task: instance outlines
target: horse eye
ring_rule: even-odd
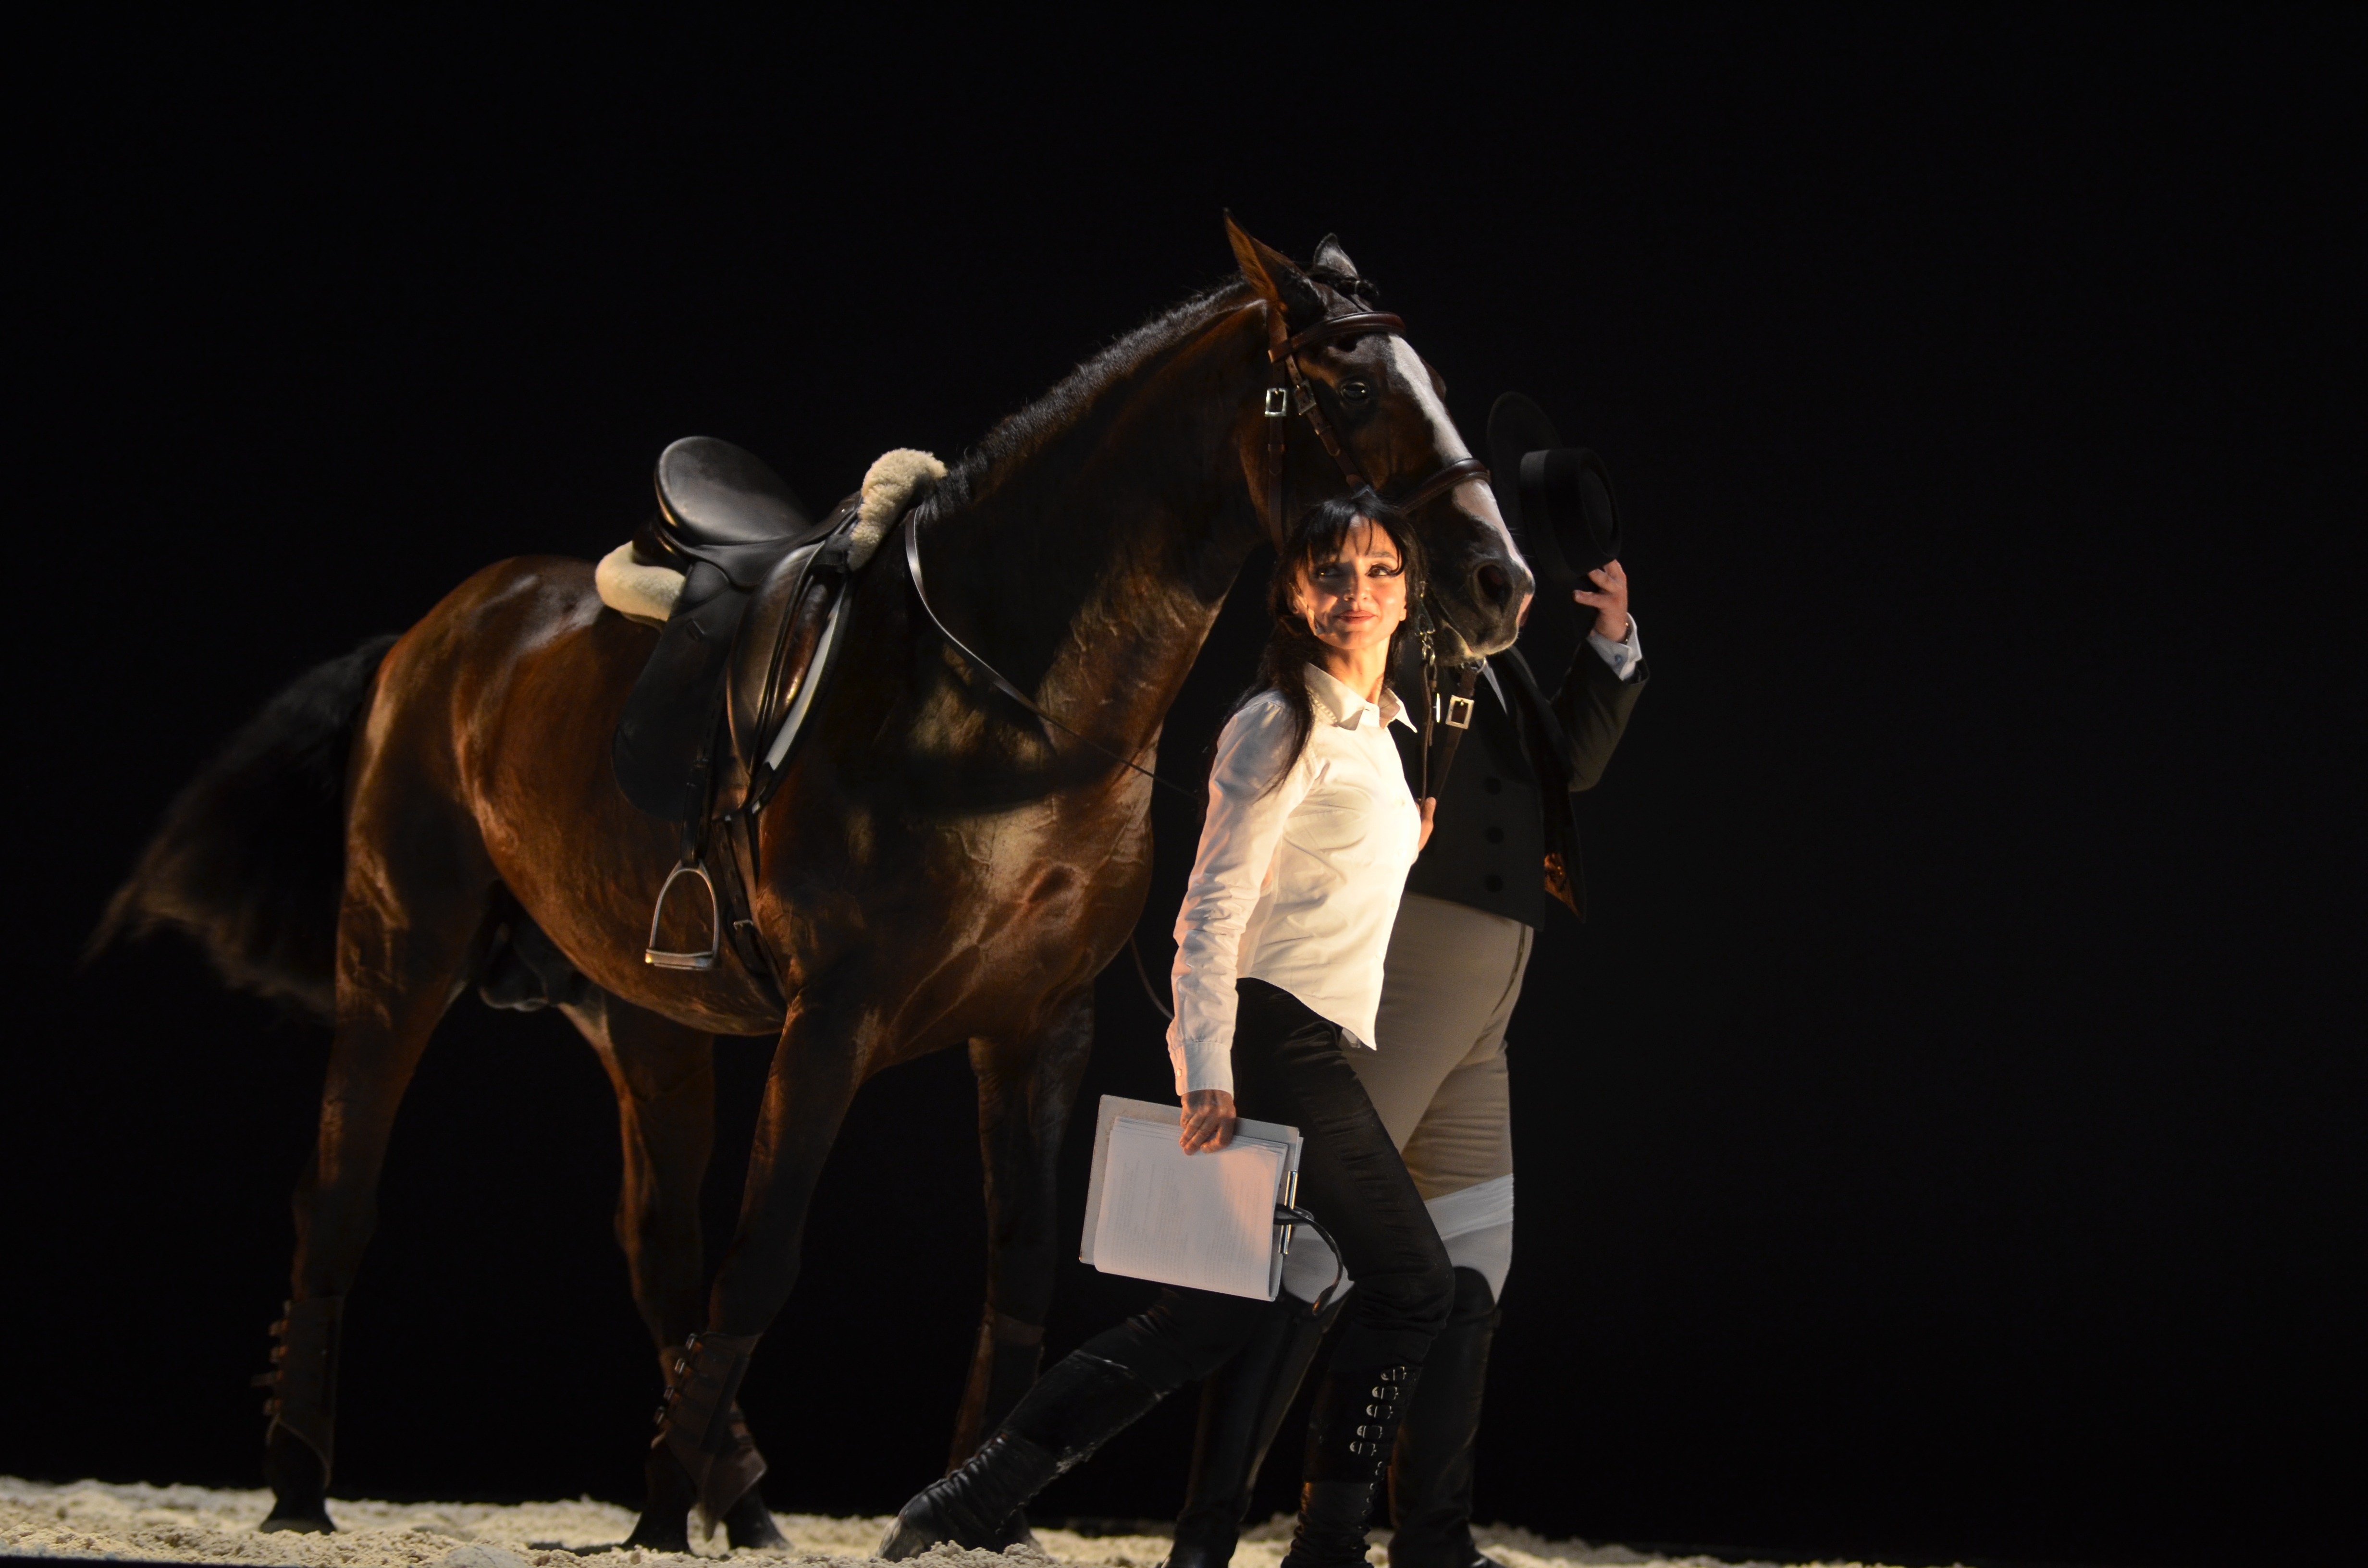
[[[1361,402],[1370,397],[1372,390],[1370,384],[1362,381],[1350,381],[1342,384],[1339,390],[1343,399],[1349,402]]]

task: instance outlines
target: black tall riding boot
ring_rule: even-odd
[[[1391,1568],[1504,1568],[1477,1549],[1471,1533],[1474,1440],[1480,1419],[1487,1362],[1500,1315],[1486,1278],[1474,1269],[1457,1267],[1453,1312],[1430,1348],[1417,1395],[1408,1402],[1389,1471],[1394,1537],[1387,1551]]]
[[[1337,1301],[1316,1319],[1308,1303],[1284,1294],[1260,1322],[1256,1335],[1233,1358],[1204,1381],[1186,1502],[1178,1517],[1167,1568],[1226,1568],[1234,1552],[1259,1469],[1325,1334],[1342,1310]]]
[[[1132,1369],[1087,1350],[1073,1352],[1045,1373],[974,1456],[905,1504],[884,1537],[878,1556],[893,1562],[911,1557],[943,1540],[973,1549],[999,1540],[1012,1516],[1055,1477],[1086,1459],[1105,1441],[1149,1410],[1166,1392]]]
[[[1342,1368],[1336,1359],[1319,1390],[1311,1411],[1299,1522],[1281,1568],[1360,1568],[1366,1561],[1366,1535],[1375,1487],[1395,1441],[1399,1420],[1423,1369],[1401,1364],[1376,1368]]]

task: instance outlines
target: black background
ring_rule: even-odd
[[[1335,228],[1436,366],[1469,436],[1499,390],[1528,390],[1618,475],[1654,686],[1586,820],[1595,923],[1547,928],[1514,1031],[1522,1222],[1482,1450],[1479,1512],[1551,1533],[1882,1554],[2204,1564],[2278,1546],[2332,1562],[2356,1536],[2360,1195],[2358,705],[2360,13],[2317,20],[2148,11],[1535,17],[1292,12],[946,21],[881,9],[865,33],[647,13],[628,23],[171,23],[113,13],[11,51],[16,516],[6,1242],[0,1471],[253,1484],[262,1367],[326,1035],[222,992],[169,940],[73,969],[74,949],[171,790],[273,689],[509,553],[605,551],[639,520],[656,449],[689,431],[747,444],[824,505],[892,444],[954,453],[1104,341],[1228,269],[1220,210],[1300,256]],[[618,1164],[606,1081],[559,1017],[499,1016],[458,1006],[413,1089],[387,1170],[381,1236],[350,1307],[337,1490],[350,1495],[634,1497],[655,1380],[608,1231]],[[747,1394],[780,1508],[884,1512],[938,1471],[976,1316],[983,1247],[967,1066],[951,1054],[884,1075],[860,1097],[816,1203],[805,1283],[767,1344]],[[1177,1504],[1191,1401],[1178,1398],[1044,1498],[1040,1513],[1164,1517]],[[1156,1024],[1124,963],[1110,971],[1087,1095],[1161,1092]],[[1170,765],[1203,742],[1257,636],[1230,613],[1171,722]],[[765,1044],[725,1041],[724,1150],[709,1209],[727,1225]],[[1145,1294],[1072,1267],[1048,1342],[1061,1352]],[[1161,881],[1143,928],[1156,967],[1189,850],[1189,813],[1161,802]]]

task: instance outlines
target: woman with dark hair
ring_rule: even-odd
[[[1422,580],[1418,545],[1401,517],[1370,493],[1318,506],[1300,519],[1279,556],[1268,599],[1273,625],[1255,686],[1224,725],[1215,747],[1200,849],[1177,925],[1176,1016],[1167,1039],[1183,1109],[1180,1141],[1187,1153],[1225,1145],[1239,1114],[1297,1126],[1304,1139],[1299,1200],[1326,1222],[1353,1278],[1329,1369],[1310,1416],[1300,1518],[1285,1568],[1338,1568],[1364,1562],[1366,1517],[1406,1397],[1453,1299],[1452,1267],[1413,1181],[1345,1053],[1372,1048],[1384,956],[1406,875],[1429,831],[1429,806],[1413,800],[1387,726],[1411,722],[1385,678]],[[1261,1301],[1169,1287],[1150,1310],[1101,1334],[1050,1369],[971,1460],[905,1504],[883,1541],[881,1555],[901,1560],[944,1540],[973,1547],[1008,1540],[1027,1500],[1183,1383],[1206,1375],[1253,1335],[1269,1307]]]

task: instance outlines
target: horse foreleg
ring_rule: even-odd
[[[689,1512],[695,1504],[712,1519],[729,1522],[742,1512],[768,1467],[737,1416],[736,1395],[757,1342],[796,1285],[804,1225],[818,1176],[860,1083],[861,1055],[850,1010],[841,1011],[848,986],[809,983],[793,1004],[769,1068],[735,1234],[711,1293],[704,1331],[693,1337],[671,1386],[648,1464],[649,1502],[628,1543],[657,1550],[687,1550]]]
[[[705,1319],[705,1284],[700,1225],[700,1192],[712,1154],[714,1115],[713,1037],[598,992],[588,1003],[561,1007],[598,1053],[618,1099],[623,1168],[615,1233],[627,1259],[632,1294],[666,1369]]]
[[[957,1417],[949,1469],[966,1460],[1035,1381],[1044,1325],[1063,1251],[1058,1232],[1056,1169],[1062,1140],[1090,1051],[1093,1022],[1092,992],[1086,988],[1057,1003],[1038,1032],[1016,1040],[973,1040],[970,1054],[978,1086],[981,1141],[989,1234],[987,1290],[973,1364]]]
[[[671,1386],[690,1336],[704,1321],[706,1286],[700,1223],[700,1192],[712,1155],[714,1118],[713,1037],[597,991],[588,1000],[561,1008],[597,1051],[618,1097],[623,1169],[615,1232],[627,1258],[632,1296],[657,1348],[664,1388]],[[723,1519],[732,1547],[779,1548],[788,1544],[757,1492],[752,1487]],[[753,1444],[735,1404],[733,1415],[736,1437]]]
[[[325,1512],[325,1490],[333,1473],[336,1371],[343,1305],[376,1224],[379,1181],[397,1110],[429,1037],[453,995],[484,918],[483,903],[455,892],[466,882],[437,876],[429,897],[398,903],[390,867],[365,867],[350,876],[338,934],[336,1028],[322,1096],[318,1141],[293,1202],[297,1244],[291,1272],[292,1300],[275,1331],[274,1369],[257,1381],[270,1388],[265,1473],[276,1499],[264,1530],[324,1531],[334,1528]]]

